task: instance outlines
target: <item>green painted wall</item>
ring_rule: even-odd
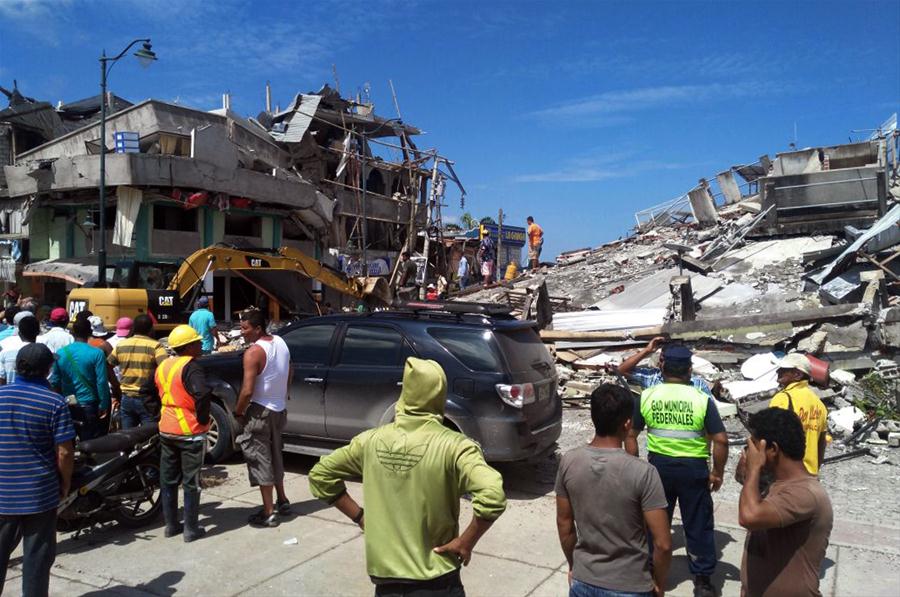
[[[53,210],[46,208],[37,208],[34,213],[31,220],[29,230],[29,247],[30,257],[32,261],[38,261],[50,258],[51,231],[52,217]]]
[[[88,209],[78,209],[75,216],[75,220],[69,223],[68,231],[71,237],[71,244],[68,250],[70,252],[66,257],[83,257],[87,255],[90,244],[81,228],[75,226],[75,222],[81,223],[84,222],[88,214]]]
[[[202,243],[205,248],[214,244],[215,244],[215,215],[217,212],[208,207],[204,206],[202,209],[201,217],[202,227]]]
[[[225,214],[222,212],[217,210],[213,212],[212,241],[210,244],[221,242],[225,234]]]
[[[283,218],[279,216],[272,216],[272,248],[277,248],[281,246],[282,242],[282,236]]]
[[[141,205],[138,217],[135,223],[135,254],[137,259],[142,260],[148,259],[150,254],[150,232],[152,224],[152,204],[146,202]]]

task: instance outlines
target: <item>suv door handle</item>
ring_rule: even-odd
[[[303,381],[309,383],[323,383],[324,379],[323,378],[315,377],[308,377],[303,379]]]
[[[400,381],[396,383],[396,386],[401,387],[403,386],[403,382],[401,381]]]

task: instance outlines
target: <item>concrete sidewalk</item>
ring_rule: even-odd
[[[250,489],[244,465],[232,464],[208,468],[203,475],[215,485],[204,490],[200,517],[210,533],[202,540],[186,546],[180,538],[164,539],[161,522],[137,533],[109,524],[91,531],[76,540],[67,535],[59,535],[59,554],[52,574],[51,595],[125,595],[133,597],[149,595],[373,595],[373,587],[365,573],[363,536],[354,524],[310,496],[305,472],[312,461],[290,458],[286,489],[294,504],[294,515],[275,529],[256,529],[246,526],[246,518],[259,506],[258,492]],[[470,566],[462,572],[468,595],[559,596],[567,594],[566,567],[555,529],[555,501],[552,493],[532,493],[517,487],[509,487],[510,507],[479,544]],[[900,592],[900,530],[837,520],[824,568],[821,588],[824,595],[894,596]],[[744,533],[736,524],[736,504],[717,503],[716,539],[722,556],[714,581],[724,595],[739,595],[739,572]],[[668,588],[671,595],[692,595],[692,587],[680,528],[676,521],[675,555]],[[14,556],[3,595],[20,594],[20,550]],[[460,525],[467,523],[472,511],[464,504]],[[350,484],[351,494],[361,498],[361,487]]]

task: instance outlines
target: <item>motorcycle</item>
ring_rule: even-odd
[[[158,427],[154,424],[114,432],[101,437],[77,443],[75,461],[70,492],[61,502],[58,508],[58,530],[62,532],[74,531],[78,533],[85,528],[110,516],[126,528],[139,528],[154,522],[161,514],[160,489],[160,453]]]

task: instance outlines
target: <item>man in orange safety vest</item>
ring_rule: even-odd
[[[210,406],[212,391],[206,380],[204,370],[195,360],[202,352],[202,337],[189,325],[179,325],[170,334],[168,344],[178,355],[167,359],[157,366],[155,379],[161,402],[159,428],[161,448],[161,462],[160,467],[162,508],[165,520],[165,536],[170,537],[183,533],[184,542],[191,542],[203,536],[206,530],[198,526],[200,488],[199,478],[206,447],[206,434],[210,426]],[[184,489],[184,524],[179,523],[177,513],[178,498],[177,491],[180,482]]]

